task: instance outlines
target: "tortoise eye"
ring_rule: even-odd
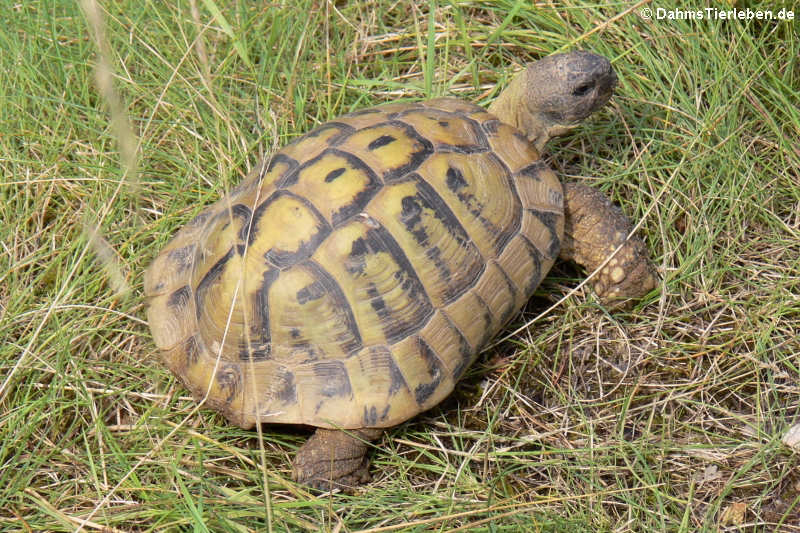
[[[572,92],[573,96],[581,97],[586,95],[593,88],[593,84],[589,83],[585,83],[575,88]]]

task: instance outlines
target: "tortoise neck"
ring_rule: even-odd
[[[530,112],[525,101],[529,91],[527,84],[527,69],[517,74],[506,88],[502,90],[493,103],[489,106],[488,111],[493,114],[502,122],[518,129],[524,133],[537,150],[541,153],[545,144],[550,139],[549,128],[542,121],[540,115]]]
[[[519,111],[522,101],[522,96],[524,92],[524,86],[523,71],[515,76],[507,87],[503,89],[491,105],[489,106],[488,111],[496,116],[501,122],[520,128],[519,119]]]

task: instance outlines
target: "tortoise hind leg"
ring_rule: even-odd
[[[384,430],[377,429],[345,430],[334,430],[318,428],[315,432],[297,452],[293,465],[293,479],[316,489],[326,491],[335,488],[350,488],[369,481],[367,453],[370,441],[378,439]]]
[[[611,254],[621,245],[620,251],[593,277],[593,288],[603,303],[612,307],[618,306],[627,300],[642,297],[656,286],[657,278],[643,241],[635,235],[626,240],[632,229],[632,225],[619,208],[613,205],[600,191],[588,186],[577,184],[565,184],[564,188],[565,198],[565,233],[560,253],[562,259],[574,261],[582,266],[590,273],[602,265]]]

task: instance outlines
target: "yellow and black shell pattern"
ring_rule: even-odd
[[[204,210],[177,233],[156,258],[145,275],[148,321],[164,362],[198,399],[246,429],[259,422],[294,423],[333,428],[392,427],[446,398],[482,346],[522,307],[556,258],[563,233],[563,188],[522,133],[475,105],[445,98],[414,104],[391,104],[348,114],[323,125],[278,151],[226,197]]]

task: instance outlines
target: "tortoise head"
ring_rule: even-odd
[[[488,109],[501,120],[516,127],[526,134],[539,151],[550,138],[565,133],[609,101],[618,78],[607,58],[582,51],[552,55],[527,65],[526,69],[518,74]]]

